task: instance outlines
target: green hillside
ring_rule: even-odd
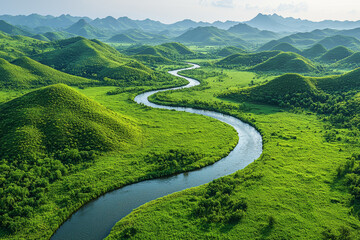
[[[189,30],[175,39],[175,40],[180,42],[197,44],[202,45],[232,45],[236,44],[247,45],[247,42],[241,39],[235,35],[225,30],[219,29],[215,27],[197,27],[197,28]]]
[[[289,98],[293,97],[298,94],[302,94],[313,95],[317,93],[317,90],[313,82],[308,78],[302,76],[298,74],[289,73],[276,78],[265,84],[258,86],[241,89],[227,91],[220,95],[220,97],[231,99],[238,101],[242,101],[249,100],[249,101],[265,103],[270,104],[280,104],[285,98]]]
[[[96,81],[74,76],[58,71],[47,66],[37,62],[27,57],[22,57],[10,63],[5,60],[0,58],[0,87],[9,89],[20,88],[35,88],[49,85],[57,83],[64,83],[70,85],[81,85],[92,84],[96,83]]]
[[[327,37],[320,41],[318,43],[324,46],[325,48],[330,49],[334,48],[338,46],[344,46],[353,50],[356,51],[360,50],[360,40],[357,40],[359,39],[353,37],[340,35],[336,35],[336,36]]]
[[[235,66],[233,65],[242,66],[254,66],[267,60],[272,57],[276,56],[281,52],[279,51],[266,51],[264,52],[256,53],[252,53],[248,54],[244,53],[235,54],[227,57],[217,62],[216,65],[223,66]]]
[[[245,53],[245,50],[242,48],[237,47],[233,46],[229,46],[227,47],[221,48],[214,52],[215,55],[221,57],[227,57],[231,55],[233,55],[239,53]]]
[[[139,63],[135,60],[122,55],[115,49],[97,40],[88,40],[80,37],[60,41],[58,42],[60,49],[34,56],[33,59],[61,71],[71,74],[84,77],[96,79],[103,81],[107,81],[108,84],[140,84],[141,82],[150,81],[152,78],[152,70]]]
[[[191,50],[187,47],[182,44],[174,42],[172,43],[165,43],[160,45],[154,46],[149,46],[147,45],[131,47],[124,52],[127,54],[136,56],[137,55],[150,55],[164,58],[173,60],[182,59],[196,55],[196,53]]]
[[[283,72],[287,72],[304,73],[312,72],[316,71],[316,68],[313,63],[309,60],[303,57],[298,54],[289,52],[283,52],[269,59],[264,62],[257,65],[252,68],[251,69],[251,70],[260,71]]]
[[[6,180],[2,181],[2,193],[0,197],[0,208],[1,216],[0,227],[14,233],[29,223],[29,217],[47,203],[44,194],[50,184],[68,174],[79,165],[89,164],[93,162],[97,154],[106,151],[119,151],[138,144],[142,141],[141,132],[133,120],[109,110],[98,103],[62,83],[34,91],[1,105],[0,106],[0,158],[2,162],[2,175]],[[13,179],[15,173],[20,173],[22,181]],[[12,199],[10,202],[5,199]]]
[[[351,56],[353,53],[353,51],[343,46],[338,46],[328,51],[319,58],[319,60],[324,62],[331,63],[336,62],[347,57]]]
[[[32,34],[23,30],[18,27],[12,25],[2,20],[0,20],[0,31],[4,32],[10,35],[16,35],[31,36]]]
[[[302,51],[301,54],[303,56],[307,58],[311,58],[311,59],[319,57],[325,53],[327,52],[327,50],[323,45],[319,44],[315,44],[315,45],[309,48]]]
[[[54,50],[53,44],[28,37],[24,36],[9,36],[1,32],[0,33],[0,57],[10,61],[23,56],[27,56],[47,51]]]
[[[349,68],[356,68],[360,67],[360,52],[356,52],[351,55],[339,61],[334,65],[338,67]]]
[[[168,38],[162,35],[147,33],[138,29],[132,29],[124,32],[120,34],[115,35],[106,41],[109,41],[107,42],[124,43],[145,43],[149,42],[154,43],[159,42],[157,43],[169,41],[168,40]]]
[[[65,30],[66,32],[80,36],[87,38],[100,38],[105,37],[105,36],[104,32],[99,29],[96,28],[87,23],[84,19],[82,19],[80,20]]]
[[[42,35],[51,41],[55,41],[62,40],[73,37],[75,37],[75,35],[70,33],[64,32],[47,32],[43,34]]]
[[[285,52],[289,52],[300,53],[301,51],[292,45],[288,43],[279,43],[279,44],[275,46],[270,50],[276,51],[276,50]]]
[[[339,76],[333,76],[321,78],[316,79],[316,86],[320,89],[326,92],[332,93],[335,92],[345,92],[353,90],[357,90],[357,92],[360,88],[360,70],[359,68],[352,71]]]

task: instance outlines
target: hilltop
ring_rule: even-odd
[[[301,51],[292,45],[288,43],[279,43],[279,44],[275,46],[270,50],[274,51],[279,50],[277,51],[289,52],[300,53]]]
[[[187,47],[182,44],[174,42],[170,43],[165,43],[160,45],[154,46],[149,46],[147,45],[131,47],[123,51],[127,54],[136,56],[139,55],[150,55],[173,60],[180,59],[184,59],[184,58],[196,55],[196,53],[191,50]]]
[[[88,23],[83,19],[80,19],[79,21],[73,24],[73,25],[66,29],[64,30],[67,32],[87,38],[101,38],[107,36],[101,30],[94,27]]]
[[[128,145],[137,144],[140,140],[140,131],[133,121],[126,117],[112,112],[96,102],[67,86],[62,84],[58,84],[43,88],[20,97],[4,104],[0,106],[0,151],[1,157],[26,159],[38,156],[49,156],[53,153],[66,150],[73,149],[81,151],[109,151],[116,150],[120,151]],[[70,157],[64,161],[71,161]]]
[[[323,91],[332,93],[333,92],[346,92],[352,90],[359,90],[360,88],[360,69],[358,68],[354,70],[349,72],[342,75],[319,78],[316,81],[316,86]]]
[[[345,68],[356,68],[360,67],[360,52],[356,52],[351,55],[337,62],[336,62],[335,66]]]
[[[250,53],[248,54],[244,53],[234,54],[227,57],[217,62],[216,64],[222,66],[231,66],[235,65],[242,66],[254,66],[263,62],[274,56],[278,55],[281,51],[264,51],[266,52],[254,53]]]
[[[60,48],[53,51],[33,56],[32,58],[44,64],[52,67],[58,70],[71,74],[88,78],[97,79],[103,81],[107,79],[112,79],[108,84],[118,84],[125,81],[129,84],[138,84],[135,82],[151,80],[151,76],[153,71],[135,60],[124,56],[113,48],[97,40],[89,40],[81,37],[77,37],[57,42]]]
[[[284,72],[307,73],[316,71],[316,68],[313,63],[309,60],[303,57],[298,54],[289,52],[283,52],[269,59],[264,62],[257,65],[250,69],[250,70],[261,71]]]
[[[221,48],[215,51],[214,53],[216,56],[223,57],[228,57],[228,56],[240,53],[245,53],[246,51],[242,48],[233,46],[229,46],[227,47]]]
[[[327,50],[323,45],[319,44],[315,44],[315,45],[309,48],[302,51],[301,54],[303,56],[307,58],[315,58],[319,57],[325,53],[327,52]]]
[[[107,40],[108,42],[123,43],[151,43],[164,42],[169,40],[168,38],[162,35],[150,33],[147,33],[141,30],[137,29],[132,29],[124,32],[120,34],[115,35]]]
[[[12,25],[8,23],[3,20],[0,20],[0,31],[1,31],[10,35],[16,35],[31,36],[32,34],[23,30],[18,27]]]
[[[96,84],[96,81],[74,76],[58,71],[47,66],[39,63],[27,57],[23,57],[11,62],[11,63],[5,60],[0,58],[0,88],[14,89],[19,88],[35,88],[49,85],[57,83],[64,83],[70,85],[81,85]]]
[[[359,40],[356,38],[348,36],[338,35],[334,35],[336,36],[327,37],[320,41],[318,43],[324,46],[325,48],[330,49],[334,48],[338,46],[343,46],[351,49],[355,51],[356,51],[360,50],[360,40]]]
[[[353,51],[343,46],[338,46],[328,51],[319,58],[320,61],[331,63],[336,62],[347,57],[348,57],[353,54]]]
[[[236,44],[247,45],[247,42],[241,39],[235,35],[225,30],[219,29],[215,27],[197,27],[197,28],[189,30],[175,39],[177,41],[187,43],[191,43],[205,45],[223,45]]]

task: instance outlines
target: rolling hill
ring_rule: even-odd
[[[289,52],[283,52],[269,59],[264,62],[257,65],[249,69],[251,70],[260,71],[283,72],[287,72],[292,73],[290,72],[299,73],[306,73],[313,72],[317,70],[313,63],[309,60],[303,57],[298,54]]]
[[[141,132],[131,119],[111,111],[96,102],[63,84],[59,84],[46,87],[32,92],[1,105],[0,110],[0,156],[10,159],[33,159],[37,157],[51,156],[54,153],[58,153],[72,149],[80,151],[104,151],[121,150],[125,148],[129,145],[137,144],[140,140]],[[69,162],[73,159],[69,158],[64,160]]]
[[[106,36],[103,31],[92,26],[83,19],[80,20],[69,27],[70,28],[65,29],[66,32],[80,36],[87,38],[102,38]]]
[[[247,42],[241,39],[235,35],[225,30],[219,29],[215,27],[197,27],[197,28],[189,30],[175,39],[177,41],[185,43],[190,43],[204,45],[234,45],[238,44],[246,46]]]
[[[4,32],[10,35],[17,35],[28,36],[32,36],[32,34],[23,30],[18,27],[12,25],[8,23],[3,20],[0,20],[0,31]]]
[[[242,48],[232,46],[228,46],[228,47],[221,48],[215,51],[214,54],[217,56],[221,57],[225,57],[239,53],[245,53],[245,50]]]
[[[61,49],[34,56],[32,58],[44,64],[52,67],[58,70],[71,74],[88,78],[97,79],[103,81],[110,81],[109,84],[119,84],[120,82],[130,84],[141,81],[147,81],[151,79],[153,71],[131,58],[125,57],[113,48],[97,40],[88,40],[81,37],[77,37],[57,42]]]
[[[285,99],[291,98],[299,94],[305,94],[311,96],[317,95],[318,91],[316,87],[310,78],[301,76],[302,75],[291,73],[285,74],[272,80],[269,82],[262,85],[246,88],[226,91],[219,97],[231,99],[238,101],[248,101],[257,102],[276,105],[281,103]]]
[[[332,93],[333,92],[346,92],[352,90],[357,90],[357,92],[360,88],[360,69],[358,68],[354,70],[349,72],[342,75],[333,76],[321,78],[316,79],[316,84],[317,88],[323,90],[323,91]]]
[[[241,39],[248,40],[252,40],[258,42],[263,42],[279,38],[279,34],[274,32],[264,30],[260,30],[243,23],[238,23],[240,24],[235,25],[228,29],[228,32],[239,35]]]
[[[27,57],[22,57],[10,63],[5,60],[0,58],[0,88],[14,89],[23,88],[36,88],[53,84],[58,83],[64,83],[70,85],[79,85],[96,84],[96,81],[74,76],[58,71],[47,66],[37,62]]]
[[[231,55],[217,62],[216,65],[223,66],[231,66],[235,65],[240,66],[254,66],[263,62],[279,54],[281,52],[279,51],[267,51],[258,53],[253,53],[245,54],[247,53],[242,53]]]
[[[343,68],[356,68],[360,67],[360,52],[356,52],[351,55],[337,62],[336,62],[335,66]]]
[[[141,30],[136,29],[132,29],[116,35],[107,40],[108,42],[123,43],[156,43],[165,42],[169,40],[168,38],[162,35],[147,33]]]
[[[328,51],[319,58],[319,60],[325,62],[329,63],[333,63],[348,57],[353,54],[353,51],[343,46],[338,46]]]
[[[359,51],[360,49],[360,40],[359,40],[356,38],[348,36],[336,35],[335,36],[327,37],[320,41],[318,43],[324,46],[325,48],[330,49],[334,48],[338,46],[343,46],[351,49],[355,51]]]
[[[323,45],[319,44],[315,44],[315,45],[309,48],[302,51],[301,54],[303,56],[307,58],[311,58],[311,59],[319,57],[325,53],[327,52],[327,50]]]
[[[149,46],[147,45],[131,47],[124,52],[127,54],[136,56],[139,55],[150,55],[164,58],[172,60],[181,59],[183,59],[187,57],[194,56],[197,54],[191,50],[187,47],[182,44],[174,42],[172,43],[165,43],[160,45],[154,46]]]
[[[270,50],[274,51],[279,50],[277,51],[289,52],[300,53],[301,51],[295,47],[288,43],[279,43],[279,44],[275,46]]]

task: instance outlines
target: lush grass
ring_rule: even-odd
[[[353,51],[343,46],[338,46],[328,51],[319,58],[320,61],[331,63],[336,62],[343,59],[348,57],[352,55],[353,53]]]
[[[57,83],[65,83],[69,85],[82,85],[97,84],[98,81],[91,80],[67,74],[56,70],[33,60],[27,57],[22,57],[10,63],[5,60],[0,58],[0,73],[1,77],[0,82],[0,87],[8,89],[33,88],[49,85]]]
[[[227,112],[252,123],[261,131],[264,141],[264,147],[262,156],[243,170],[223,179],[235,188],[228,194],[230,200],[234,201],[243,199],[247,205],[247,209],[239,222],[231,223],[214,221],[204,222],[201,216],[194,215],[194,211],[199,208],[207,197],[209,185],[202,186],[167,196],[144,205],[122,220],[114,227],[108,239],[121,239],[125,237],[132,239],[269,239],[337,239],[345,239],[349,231],[352,239],[358,237],[360,224],[358,217],[354,216],[350,206],[351,196],[346,187],[338,182],[336,169],[348,159],[358,148],[359,142],[356,130],[340,129],[335,129],[335,141],[326,142],[327,130],[331,128],[328,123],[309,113],[293,113],[274,107],[247,103],[244,111],[243,104],[214,98],[215,94],[230,88],[226,83],[229,78],[225,78],[223,83],[219,84],[206,74],[202,74],[201,80],[206,83],[206,88],[201,91],[191,90],[161,94],[155,101],[166,99],[167,103],[178,105],[192,105],[194,99],[199,99],[219,108],[219,111]],[[251,77],[246,78],[246,73],[242,73],[242,77],[232,81],[244,86],[251,81]],[[239,107],[226,109],[220,104],[211,104],[219,101],[226,105],[230,104]],[[203,71],[213,71],[204,68]],[[219,187],[217,192],[223,191]]]
[[[230,66],[228,67],[235,66],[246,66],[244,67],[254,66],[263,62],[279,54],[281,52],[279,51],[266,51],[264,52],[248,54],[242,53],[244,54],[235,54],[227,57],[223,59],[216,63],[218,66],[225,67]]]
[[[136,93],[132,91],[110,96],[106,92],[113,91],[116,87],[99,87],[92,88],[80,89],[81,93],[98,101],[103,105],[117,113],[115,115],[126,115],[137,127],[141,134],[140,141],[131,141],[126,148],[119,148],[109,152],[104,152],[93,159],[84,163],[73,164],[72,166],[57,169],[53,172],[49,166],[49,174],[59,177],[51,181],[43,188],[42,197],[43,201],[37,207],[35,206],[25,222],[15,222],[15,233],[9,235],[3,227],[0,231],[1,239],[47,239],[70,214],[85,203],[99,195],[108,191],[134,182],[201,167],[220,159],[228,153],[235,145],[237,141],[237,136],[233,129],[227,125],[207,117],[190,114],[164,110],[151,109],[136,104],[128,99]],[[166,156],[171,152],[181,152],[196,156],[196,162],[183,161],[177,168],[162,168],[164,162],[152,161],[148,162],[149,156]],[[9,179],[6,181],[13,181],[6,174],[16,174],[15,169],[6,170],[1,172],[1,179]],[[69,118],[61,119],[54,117],[60,122],[66,122]],[[78,109],[75,113],[69,109],[68,114],[80,114]],[[1,220],[6,225],[8,218],[5,218]],[[13,93],[8,92],[6,97],[11,97]],[[99,134],[108,134],[105,130]],[[15,99],[13,103],[21,100]],[[28,96],[34,96],[34,92]],[[9,104],[5,103],[0,107]],[[22,186],[25,190],[27,186]],[[22,224],[20,229],[18,225]]]

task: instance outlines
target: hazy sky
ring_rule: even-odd
[[[134,19],[142,19],[149,18],[167,23],[171,23],[183,19],[192,19],[198,21],[207,21],[212,22],[218,20],[224,21],[229,20],[242,21],[249,20],[257,15],[259,12],[267,14],[276,13],[285,17],[289,16],[317,21],[326,19],[341,20],[360,20],[360,1],[356,0],[267,0],[0,0],[0,14],[10,14],[12,15],[37,13],[44,15],[48,14],[57,16],[64,13],[79,16],[88,16],[92,18],[101,17],[112,16],[116,17],[127,16]]]

